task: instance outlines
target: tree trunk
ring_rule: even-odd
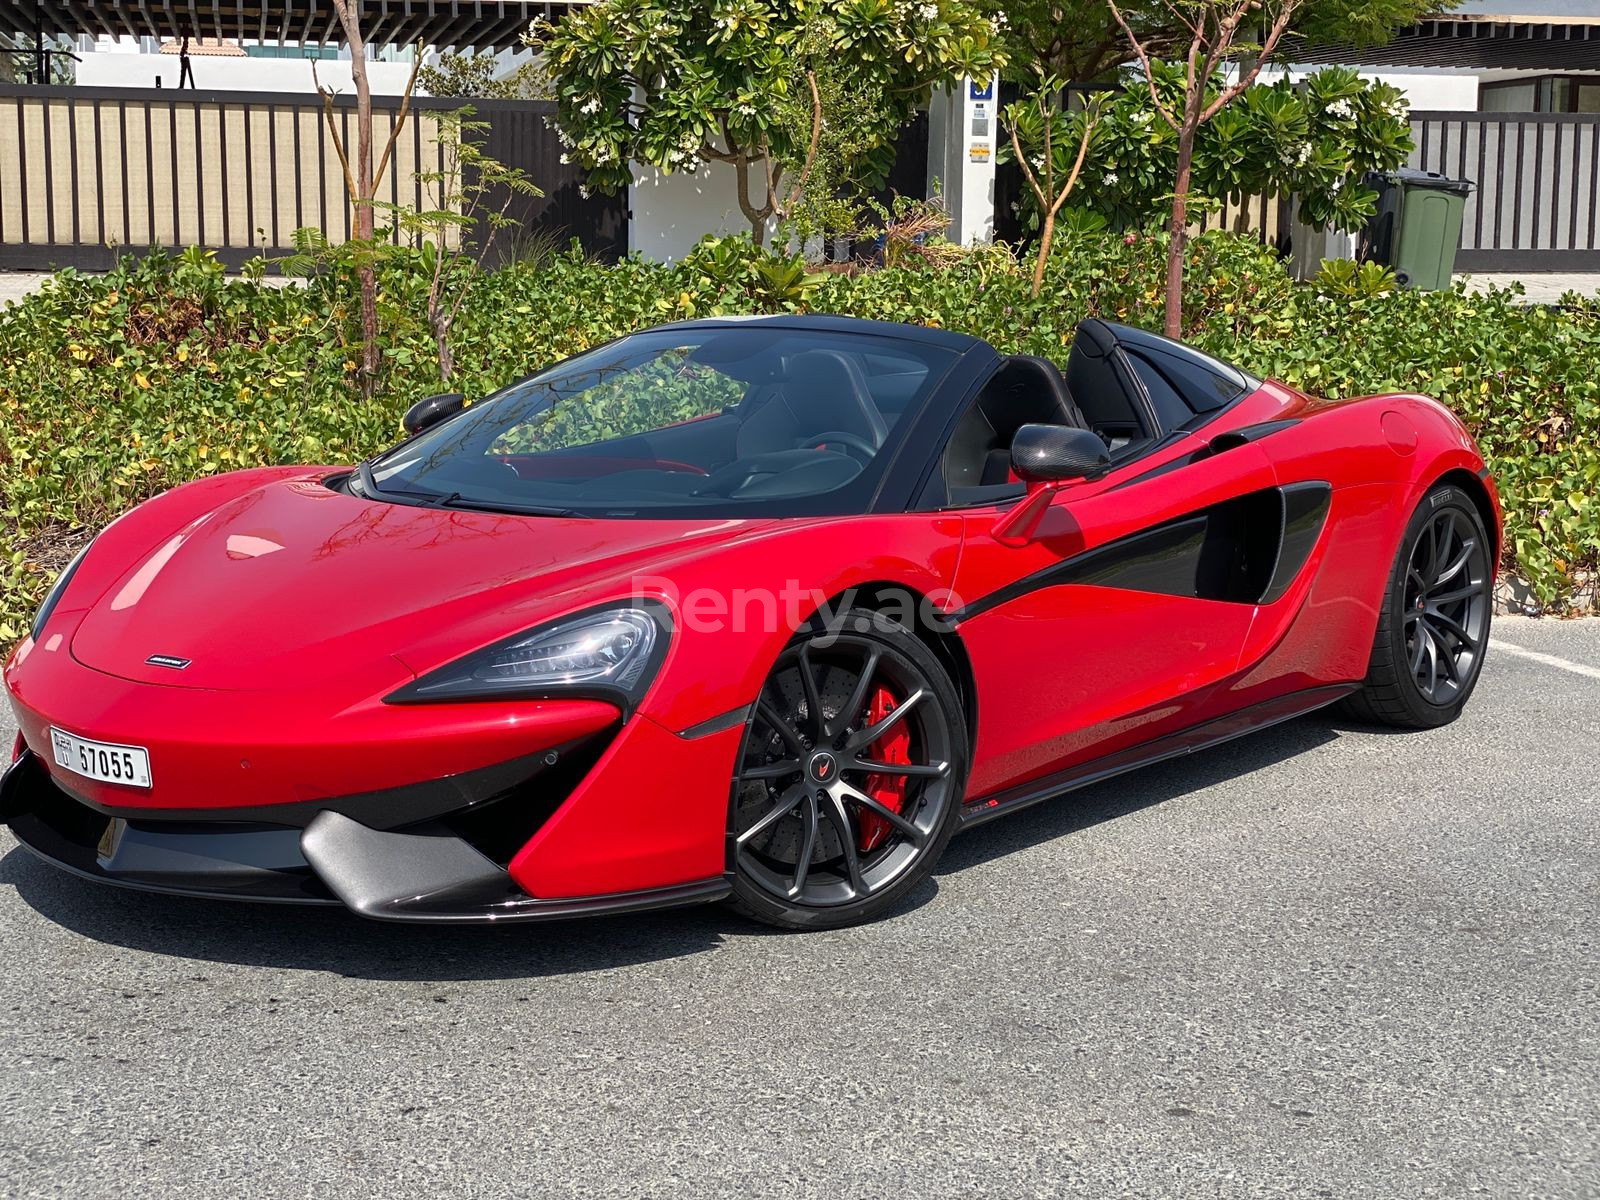
[[[1037,298],[1040,294],[1047,263],[1051,248],[1057,212],[1056,208],[1049,208],[1044,212],[1038,253],[1032,281],[1031,296]]]
[[[1177,169],[1174,189],[1165,285],[1165,334],[1173,339],[1181,337],[1183,325],[1182,296],[1187,234],[1187,200],[1191,182],[1193,157],[1198,125],[1198,112],[1186,112],[1179,138]]]
[[[753,244],[757,247],[763,247],[766,233],[766,221],[771,214],[770,208],[756,209],[749,196],[751,160],[742,152],[735,160],[737,196],[741,212],[750,223]]]
[[[450,332],[453,321],[451,313],[447,310],[443,309],[429,313],[429,323],[435,339],[441,382],[448,385],[453,373],[453,351],[450,345]]]
[[[374,194],[373,129],[371,89],[366,67],[364,37],[361,30],[359,6],[348,1],[340,13],[351,55],[352,73],[357,102],[356,186],[358,195],[354,199],[354,234],[357,241],[371,243],[374,231],[374,214],[372,204]],[[374,268],[369,264],[358,268],[361,295],[362,353],[360,388],[364,399],[371,399],[376,389],[380,353]]]

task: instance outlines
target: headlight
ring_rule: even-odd
[[[664,605],[654,600],[593,610],[499,642],[429,674],[385,698],[390,704],[502,698],[588,697],[610,699],[628,711],[643,694],[665,654],[670,633],[670,617]]]
[[[49,618],[93,543],[92,539],[73,558],[52,584],[34,618],[30,630],[30,636],[37,642]]]

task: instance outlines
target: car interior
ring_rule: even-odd
[[[1093,431],[1105,442],[1113,465],[1135,459],[1174,431],[1194,428],[1260,382],[1181,344],[1137,329],[1088,318],[1078,326],[1064,372],[1047,359],[1028,355],[1006,356],[957,423],[923,499],[923,506],[966,506],[998,502],[1021,494],[1026,489],[1011,470],[1010,447],[1019,428],[1030,423],[1061,424]]]
[[[874,465],[891,432],[938,385],[948,353],[890,339],[743,328],[707,336],[697,344],[644,341],[563,377],[529,381],[525,393],[500,397],[476,433],[468,414],[457,437],[424,433],[380,467],[380,490],[449,495],[479,503],[546,507],[661,506],[813,496],[848,486]],[[1057,424],[1088,430],[1104,440],[1113,465],[1136,457],[1175,429],[1189,427],[1246,390],[1254,381],[1176,342],[1093,319],[1080,323],[1063,371],[1045,357],[1005,355],[956,422],[920,503],[923,508],[998,502],[1025,490],[1011,468],[1011,442],[1023,424]]]

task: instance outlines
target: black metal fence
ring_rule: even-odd
[[[50,270],[65,266],[102,270],[121,252],[198,244],[213,249],[232,266],[258,253],[287,254],[296,228],[314,226],[334,242],[350,237],[353,223],[339,161],[316,94],[255,93],[0,86],[0,268]],[[584,172],[561,161],[561,146],[546,121],[555,106],[541,102],[418,98],[395,146],[394,160],[382,184],[382,199],[422,209],[435,206],[416,173],[440,168],[439,115],[469,102],[486,127],[486,149],[494,158],[524,170],[546,193],[539,198],[517,198],[510,211],[525,231],[578,240],[588,252],[613,260],[627,251],[627,197],[583,196]],[[375,137],[381,147],[398,115],[399,97],[374,97]],[[354,145],[354,99],[341,95],[334,102],[344,144]],[[514,238],[497,239],[495,258],[501,258],[516,245]]]
[[[1496,113],[1419,111],[1410,114],[1416,148],[1408,165],[1474,181],[1476,186],[1466,205],[1457,269],[1467,271],[1600,271],[1600,115],[1557,113]]]

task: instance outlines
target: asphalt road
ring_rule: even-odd
[[[1390,736],[1316,716],[1096,788],[957,838],[935,878],[906,909],[873,927],[805,936],[764,933],[717,909],[549,927],[456,932],[377,926],[343,914],[151,898],[77,882],[33,860],[0,833],[0,1194],[95,1196],[1127,1196],[1600,1196],[1600,625],[1502,619],[1496,639],[1590,668],[1591,675],[1503,650],[1491,654],[1475,703],[1452,728]]]

